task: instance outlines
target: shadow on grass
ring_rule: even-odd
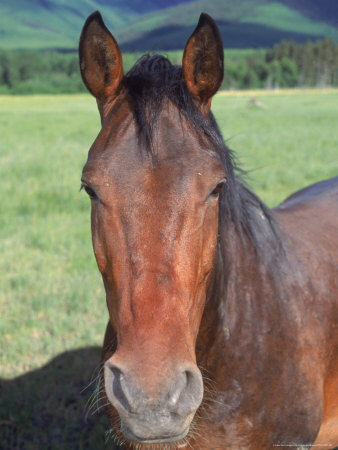
[[[39,450],[67,450],[88,449],[92,450],[111,449],[118,449],[111,440],[106,443],[105,434],[109,427],[107,419],[102,411],[86,417],[87,403],[95,388],[94,383],[84,390],[98,370],[101,349],[97,347],[90,347],[61,353],[42,368],[29,372],[12,380],[0,379],[0,448],[4,450]]]

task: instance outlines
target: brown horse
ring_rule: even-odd
[[[124,448],[149,448],[238,449],[307,448],[314,444],[321,450],[338,444],[338,178],[321,182],[296,193],[274,210],[269,210],[243,183],[210,111],[211,100],[223,80],[223,46],[217,26],[209,16],[202,14],[196,29],[186,44],[182,67],[175,67],[163,56],[144,56],[127,75],[123,75],[121,51],[97,12],[87,19],[80,40],[80,64],[84,83],[97,100],[102,128],[90,151],[82,176],[82,185],[91,198],[91,215],[94,252],[103,278],[110,318],[106,332],[102,360],[103,369],[102,396],[114,430],[124,441]]]

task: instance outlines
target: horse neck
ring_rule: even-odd
[[[200,366],[214,372],[209,366],[215,365],[221,356],[220,351],[226,351],[227,346],[236,343],[247,341],[257,342],[259,335],[268,333],[278,319],[281,328],[281,304],[278,292],[280,287],[276,278],[269,273],[268,262],[263,260],[257,253],[253,245],[236,231],[235,227],[228,226],[218,245],[215,261],[213,276],[209,289],[196,346],[197,359]]]

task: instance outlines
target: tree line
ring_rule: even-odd
[[[270,89],[291,87],[323,87],[338,86],[338,45],[333,43],[330,39],[326,39],[300,44],[290,41],[282,41],[271,49],[259,50],[225,50],[225,62],[226,72],[223,85],[223,89],[248,89],[263,88]],[[77,93],[86,91],[80,77],[77,53],[64,53],[53,51],[24,51],[0,50],[0,94]],[[141,54],[124,54],[124,66],[127,71]],[[169,58],[175,63],[181,63],[182,51],[169,52]]]
[[[338,86],[338,45],[334,44],[332,40],[326,39],[303,44],[299,44],[292,41],[283,41],[275,46],[271,49],[253,51],[244,57],[235,52],[226,61],[226,71],[224,87],[228,89],[266,88],[268,89],[302,87],[331,87]]]

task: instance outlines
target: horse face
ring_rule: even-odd
[[[160,112],[156,137],[156,162],[141,150],[133,107],[128,89],[117,89],[123,69],[114,66],[121,64],[120,55],[116,42],[105,28],[100,16],[94,15],[87,20],[80,42],[81,69],[87,87],[97,97],[102,121],[102,129],[90,151],[88,160],[83,170],[82,183],[92,200],[92,233],[95,256],[104,281],[111,325],[116,335],[117,343],[116,351],[104,362],[104,377],[105,395],[120,415],[122,432],[128,440],[145,443],[180,441],[187,433],[192,419],[202,400],[203,390],[202,376],[196,364],[195,344],[211,277],[217,243],[218,221],[218,196],[225,179],[224,168],[217,153],[211,150],[207,138],[196,134],[186,118],[181,117],[176,106],[167,100]],[[190,79],[189,71],[183,60],[183,75],[190,90],[203,112],[207,114],[214,87]],[[195,46],[191,46],[191,39],[214,37],[214,23],[204,17],[188,42],[184,58],[191,62]],[[93,46],[99,38],[101,43],[99,50],[103,53],[92,60]],[[100,74],[105,69],[107,74],[94,76],[92,72]]]

